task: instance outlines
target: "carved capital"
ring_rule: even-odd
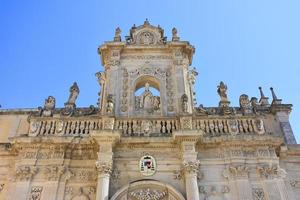
[[[193,174],[198,174],[200,165],[200,161],[198,159],[197,161],[193,161],[185,162],[183,164],[183,168],[182,168],[185,173],[191,174],[195,173]]]
[[[287,172],[283,169],[278,166],[258,166],[257,169],[257,171],[260,177],[263,178],[267,179],[280,178],[285,178],[287,174]]]
[[[110,175],[112,172],[112,162],[106,162],[100,161],[96,161],[96,168],[99,174],[105,174]]]
[[[23,181],[30,181],[33,177],[38,171],[38,168],[35,166],[19,166],[16,170],[16,180]]]

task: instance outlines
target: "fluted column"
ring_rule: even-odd
[[[97,188],[96,199],[99,200],[108,200],[109,194],[109,187],[110,177],[112,170],[112,162],[108,161],[109,162],[97,161],[96,164],[96,168],[98,172],[97,184]]]

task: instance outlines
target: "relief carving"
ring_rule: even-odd
[[[262,188],[252,188],[252,193],[254,200],[265,200],[265,197],[264,192]]]
[[[247,166],[243,165],[240,165],[236,166],[228,166],[224,169],[222,174],[224,178],[228,179],[231,178],[248,178],[249,174],[249,168]]]
[[[110,175],[112,172],[112,163],[110,162],[96,161],[96,168],[99,174],[106,174]]]
[[[41,186],[34,186],[32,187],[31,188],[30,194],[29,196],[29,200],[40,200],[41,198],[43,187]]]
[[[163,191],[147,188],[145,189],[136,190],[131,192],[130,191],[130,196],[137,200],[151,200],[149,199],[158,200],[162,200],[166,195],[167,197],[168,193],[167,191]]]
[[[260,177],[263,178],[267,179],[280,178],[285,178],[287,174],[287,172],[283,169],[278,166],[274,165],[275,166],[259,166],[257,167],[257,171]]]

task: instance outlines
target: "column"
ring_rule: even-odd
[[[198,173],[200,162],[198,161],[189,161],[191,162],[184,163],[183,166],[184,173],[185,177],[186,191],[187,199],[190,200],[199,200],[199,195],[197,177],[198,179]]]
[[[110,176],[112,171],[113,161],[113,148],[116,142],[119,141],[120,137],[120,132],[116,132],[111,129],[113,129],[114,119],[112,118],[106,118],[104,124],[105,122],[105,130],[95,131],[96,132],[91,132],[91,136],[96,140],[99,146],[98,158],[95,164],[98,172],[97,183],[96,199],[99,200],[108,200],[109,198],[109,192]]]
[[[101,161],[97,161],[96,163],[96,167],[98,172],[97,186],[96,199],[99,200],[108,200],[109,196],[109,189],[110,175],[112,171],[112,162],[110,161],[105,162]]]

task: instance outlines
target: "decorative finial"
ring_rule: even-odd
[[[261,106],[265,106],[269,105],[268,98],[267,96],[266,98],[263,92],[262,87],[259,87],[260,93],[261,98],[260,98],[259,102]]]
[[[69,116],[73,115],[76,109],[76,105],[75,103],[80,91],[78,86],[76,82],[74,82],[72,86],[71,86],[69,90],[70,94],[67,102],[64,104],[65,106],[61,113],[61,114],[65,116]]]
[[[180,38],[178,37],[177,33],[178,33],[176,28],[174,27],[172,30],[172,41],[179,41]]]
[[[115,31],[114,41],[116,42],[120,42],[121,40],[121,30],[118,26]]]
[[[273,87],[270,87],[270,88],[272,95],[273,100],[272,101],[272,105],[277,104],[281,104],[281,102],[282,100],[277,98],[277,97],[274,91]]]

